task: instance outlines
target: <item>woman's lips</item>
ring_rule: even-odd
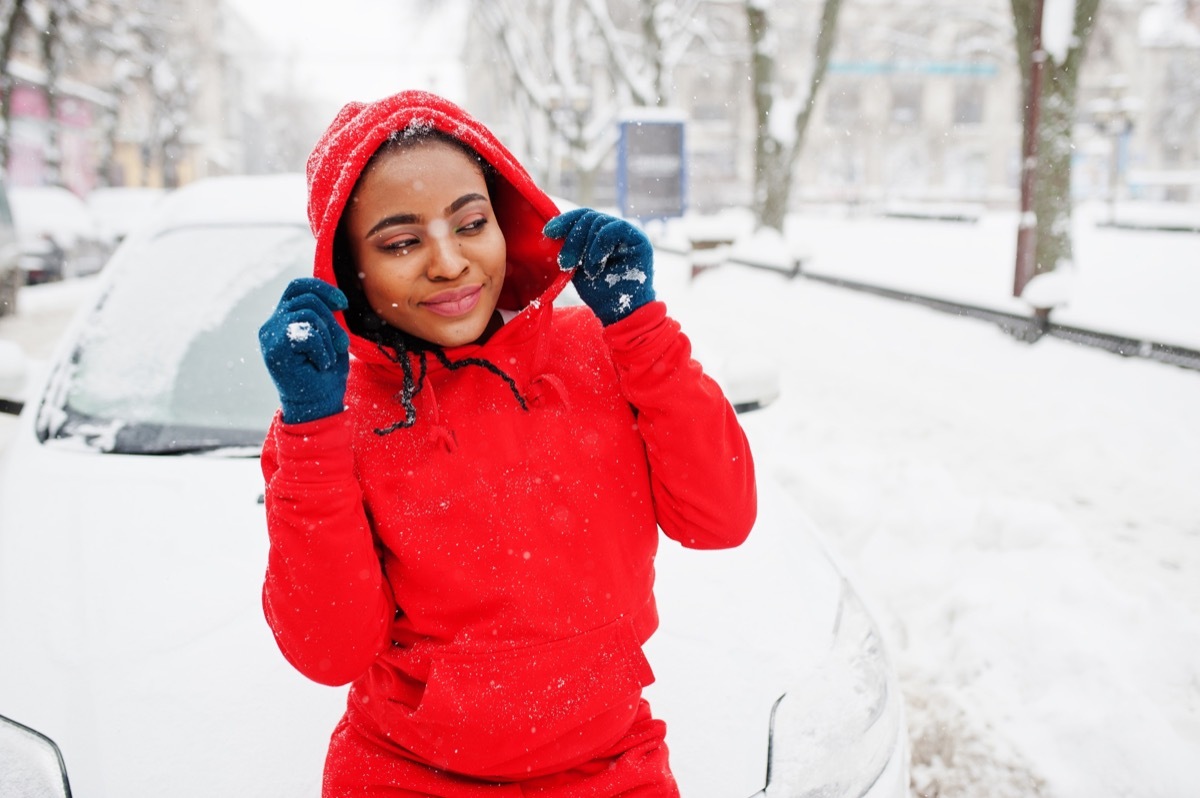
[[[477,285],[444,291],[429,297],[421,303],[426,309],[438,315],[452,317],[463,315],[474,309],[479,302],[482,294],[482,286]]]

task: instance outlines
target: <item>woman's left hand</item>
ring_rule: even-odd
[[[628,221],[586,208],[577,208],[555,217],[546,224],[543,233],[551,239],[565,239],[558,257],[559,266],[565,271],[576,270],[572,281],[581,298],[593,311],[605,326],[620,320],[655,298],[653,283],[653,247],[643,232]]]

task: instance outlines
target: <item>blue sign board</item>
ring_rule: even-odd
[[[681,119],[646,118],[625,119],[619,123],[617,174],[617,198],[622,216],[641,220],[681,217],[686,209],[686,190],[685,124]]]

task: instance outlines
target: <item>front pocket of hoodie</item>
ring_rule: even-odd
[[[569,639],[520,649],[433,657],[424,694],[415,711],[393,703],[392,720],[407,731],[407,747],[426,761],[464,774],[484,774],[492,766],[512,760],[555,741],[607,712],[612,718],[613,729],[588,728],[596,738],[619,734],[633,717],[641,689],[652,682],[654,677],[629,620],[623,619]],[[629,712],[612,711],[627,705]]]

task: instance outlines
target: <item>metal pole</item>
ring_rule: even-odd
[[[1041,88],[1046,54],[1042,48],[1042,24],[1044,0],[1034,0],[1033,7],[1030,72],[1027,90],[1022,148],[1020,211],[1013,295],[1018,298],[1035,273],[1035,254],[1037,221],[1033,203],[1038,163],[1038,129],[1040,121]]]
[[[1115,118],[1111,123],[1111,130],[1110,141],[1111,147],[1109,169],[1108,208],[1108,221],[1110,225],[1116,225],[1117,190],[1119,175],[1119,154],[1120,140],[1119,121]]]

